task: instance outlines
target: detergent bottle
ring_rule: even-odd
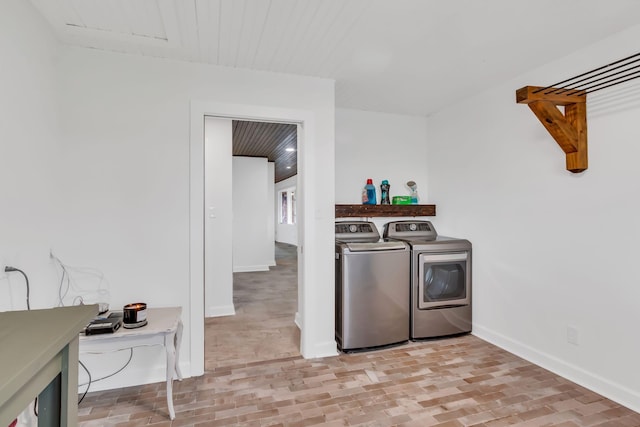
[[[373,183],[372,179],[367,179],[367,182],[365,186],[363,191],[362,200],[363,204],[369,204],[373,205],[377,204],[376,199],[376,189]]]

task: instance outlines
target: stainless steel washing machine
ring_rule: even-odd
[[[384,238],[408,242],[411,248],[411,269],[410,339],[414,340],[466,333],[472,330],[472,277],[471,263],[472,245],[468,240],[443,236],[439,236],[430,221],[413,221],[396,221],[385,224],[383,234]]]
[[[344,352],[369,349],[403,343],[409,341],[410,261],[410,250],[408,245],[401,241],[383,241],[374,223],[362,221],[344,221],[335,223],[336,242],[335,247],[335,336],[339,348]]]

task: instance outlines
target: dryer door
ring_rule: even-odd
[[[431,309],[466,305],[470,304],[470,286],[471,282],[468,252],[440,254],[421,253],[418,258],[419,265],[418,274],[418,309]]]

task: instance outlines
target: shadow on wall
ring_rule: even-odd
[[[589,117],[595,118],[617,113],[640,107],[640,82],[636,81],[623,84],[619,86],[602,90],[588,95],[587,110]]]

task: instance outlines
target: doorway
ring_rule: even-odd
[[[243,121],[207,116],[204,124],[205,206],[207,214],[205,221],[205,369],[210,370],[218,367],[300,355],[300,334],[294,322],[297,310],[297,241],[292,245],[275,244],[276,202],[276,181],[296,182],[297,125],[256,121]]]
[[[191,101],[190,169],[190,303],[188,321],[185,329],[190,331],[189,349],[190,373],[193,376],[203,375],[204,371],[204,226],[206,211],[204,201],[204,116],[294,123],[298,124],[298,154],[299,164],[297,201],[298,237],[298,303],[297,322],[300,326],[300,352],[305,357],[311,357],[337,354],[334,340],[328,338],[332,335],[332,325],[325,326],[324,313],[317,313],[316,307],[319,291],[308,284],[314,283],[313,266],[317,263],[314,242],[306,249],[306,237],[315,235],[313,222],[307,220],[308,212],[314,212],[315,206],[312,200],[306,197],[305,185],[314,182],[313,176],[304,165],[313,163],[313,149],[306,153],[306,148],[314,145],[314,136],[315,116],[310,111],[275,108],[271,107],[198,101]],[[333,310],[332,292],[326,291],[327,311]]]

